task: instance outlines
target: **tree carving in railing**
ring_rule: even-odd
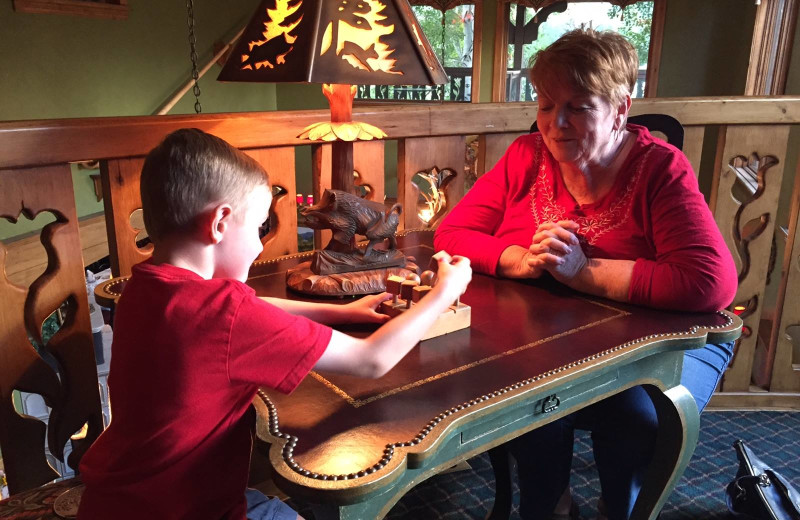
[[[129,223],[131,228],[135,233],[134,238],[134,242],[139,251],[144,254],[152,254],[152,246],[144,226],[143,219],[143,212],[142,208],[138,208],[132,212],[129,217]]]
[[[766,171],[779,163],[778,158],[768,155],[761,159],[755,151],[749,157],[737,156],[731,159],[729,167],[738,177],[743,176],[757,179],[757,189],[748,200],[742,201],[734,217],[733,224],[733,237],[737,252],[741,260],[741,265],[738,278],[740,282],[745,279],[750,269],[750,242],[763,234],[770,222],[770,213],[764,213],[753,219],[743,222],[743,215],[750,204],[758,199],[763,195],[766,184]]]
[[[375,191],[373,187],[367,182],[357,170],[353,170],[354,180],[354,187],[356,195],[367,200],[374,200],[375,196]]]
[[[0,171],[5,189],[0,194],[0,217],[15,223],[20,214],[32,219],[39,214],[50,211],[56,220],[43,227],[39,236],[48,256],[47,268],[28,288],[18,287],[5,277],[6,248],[0,243],[0,339],[0,443],[11,494],[38,486],[60,476],[47,462],[44,450],[46,434],[48,450],[56,457],[63,461],[66,444],[73,435],[85,428],[85,435],[72,441],[72,451],[68,462],[74,469],[87,448],[102,431],[103,425],[79,238],[71,177],[68,165],[56,167]],[[14,390],[41,395],[51,411],[47,425],[38,419],[18,414],[13,402]],[[46,340],[42,333],[42,323],[59,309],[64,322],[54,335]]]
[[[288,190],[283,186],[273,183],[272,188],[272,199],[268,213],[268,218],[266,223],[268,230],[261,240],[264,248],[268,249],[268,244],[276,238],[285,225],[294,225],[294,223],[285,224],[276,210],[276,206],[282,203],[282,199],[288,194]]]

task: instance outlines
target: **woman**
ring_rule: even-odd
[[[626,124],[639,65],[635,49],[617,33],[578,29],[568,33],[537,54],[531,73],[538,98],[538,132],[518,138],[493,169],[485,174],[440,225],[435,236],[435,247],[470,258],[475,271],[510,278],[537,278],[546,274],[576,290],[610,299],[658,308],[691,311],[715,311],[730,305],[737,287],[737,273],[731,256],[698,187],[689,162],[679,150],[651,136],[644,127]],[[521,492],[520,514],[529,519],[567,518],[576,514],[568,490],[574,428],[591,429],[594,454],[600,477],[604,514],[612,520],[628,519],[653,452],[657,422],[654,406],[642,387],[635,387],[527,434],[511,443],[511,451],[517,459]],[[692,393],[701,411],[707,403],[732,355],[732,342],[686,352],[681,383]]]

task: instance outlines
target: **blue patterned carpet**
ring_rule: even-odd
[[[736,439],[743,439],[762,460],[780,472],[800,488],[800,413],[784,412],[707,412],[702,415],[700,438],[696,451],[685,473],[661,514],[661,520],[708,520],[729,518],[725,502],[724,488],[735,475],[738,464],[732,444]],[[387,518],[391,520],[435,520],[439,519],[462,520],[472,519],[483,520],[493,502],[494,490],[493,474],[487,456],[483,455],[468,461],[472,469],[436,476],[420,484],[405,496],[391,511]],[[580,432],[577,436],[572,478],[572,490],[583,519],[596,519],[596,504],[599,493],[599,483],[591,452],[591,440],[588,433]],[[300,506],[301,513],[309,519],[314,517]],[[515,508],[512,518],[519,518]]]

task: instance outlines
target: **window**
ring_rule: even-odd
[[[427,38],[449,77],[449,82],[444,85],[435,86],[419,85],[398,86],[386,85],[360,85],[356,95],[356,100],[406,101],[429,102],[470,102],[472,98],[473,52],[475,37],[475,17],[476,6],[472,4],[463,4],[444,11],[425,5],[414,5],[412,8]]]
[[[664,20],[653,21],[658,15],[654,13],[655,1],[640,1],[628,6],[624,9],[609,2],[572,1],[551,3],[538,10],[514,3],[508,4],[507,51],[504,74],[505,94],[504,101],[534,101],[536,97],[529,80],[529,63],[536,52],[545,47],[570,30],[581,27],[590,27],[600,30],[611,30],[619,32],[631,42],[638,51],[640,65],[638,78],[633,97],[645,97],[648,78],[648,60],[657,59],[650,50],[657,38],[650,38],[653,32],[661,33],[656,26]]]

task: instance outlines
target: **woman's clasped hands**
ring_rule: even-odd
[[[587,264],[587,259],[581,247],[577,235],[580,226],[572,220],[564,220],[556,222],[549,222],[541,224],[533,236],[526,258],[530,271],[540,273],[546,270],[559,281],[568,285],[571,280],[576,277]]]

